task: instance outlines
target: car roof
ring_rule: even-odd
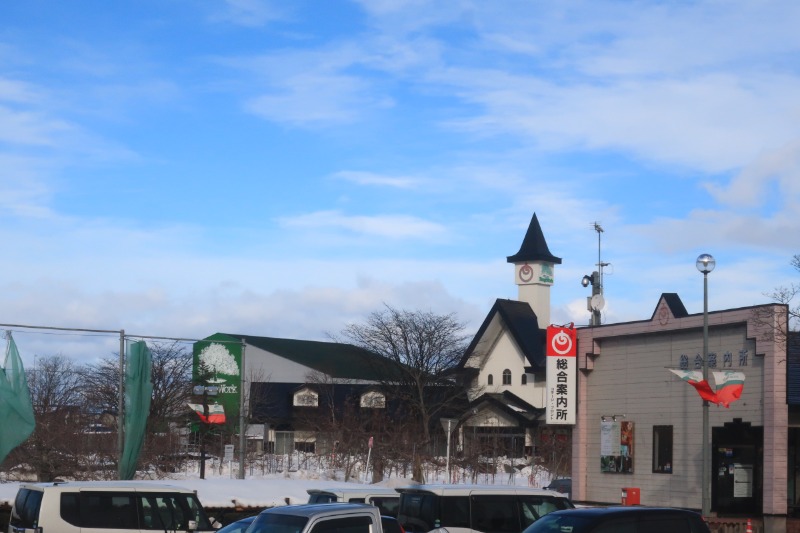
[[[371,513],[379,513],[378,508],[369,504],[359,503],[321,503],[317,504],[300,504],[272,507],[261,512],[261,514],[287,514],[297,516],[301,516],[312,517],[321,514],[345,514],[354,512],[367,510]]]
[[[549,514],[568,515],[580,515],[590,517],[598,517],[607,516],[613,514],[617,515],[622,514],[628,515],[645,514],[654,512],[684,514],[700,514],[695,511],[687,509],[668,507],[646,506],[608,506],[606,507],[584,507],[555,511]]]
[[[343,494],[362,494],[366,495],[373,494],[398,495],[397,491],[391,488],[385,487],[373,487],[368,486],[364,487],[343,487],[321,488],[307,489],[308,495],[321,493],[338,495]]]
[[[135,481],[55,481],[57,482],[37,483],[24,483],[20,484],[20,488],[47,491],[54,491],[89,490],[126,491],[173,492],[190,493],[194,494],[195,491],[182,487],[173,485]]]
[[[421,484],[403,487],[398,487],[396,490],[401,493],[428,492],[439,495],[453,495],[457,496],[473,494],[515,494],[538,495],[547,495],[563,497],[561,493],[547,489],[508,485],[495,485],[461,484],[457,485],[437,484]]]

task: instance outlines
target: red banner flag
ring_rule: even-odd
[[[203,422],[209,424],[224,424],[226,420],[224,409],[222,405],[218,404],[213,404],[208,406],[208,416],[205,415],[204,405],[188,403],[189,407],[192,408]]]

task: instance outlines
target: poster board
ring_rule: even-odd
[[[610,473],[634,473],[634,423],[630,421],[619,421],[602,419],[600,429],[600,462],[601,472]]]

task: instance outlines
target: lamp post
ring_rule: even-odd
[[[709,404],[708,400],[703,400],[702,413],[702,502],[702,516],[709,516],[710,512],[711,488],[710,455],[711,449],[709,419]],[[707,275],[715,269],[715,259],[709,254],[701,254],[696,261],[696,268],[704,275],[704,299],[703,322],[703,379],[707,384],[708,380],[708,293]]]

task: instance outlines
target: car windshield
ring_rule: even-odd
[[[523,533],[583,533],[589,530],[590,520],[585,517],[577,516],[569,514],[549,514],[543,516],[528,527]]]
[[[301,531],[308,521],[307,517],[288,515],[284,515],[277,513],[260,513],[247,530],[247,533],[297,533]]]

